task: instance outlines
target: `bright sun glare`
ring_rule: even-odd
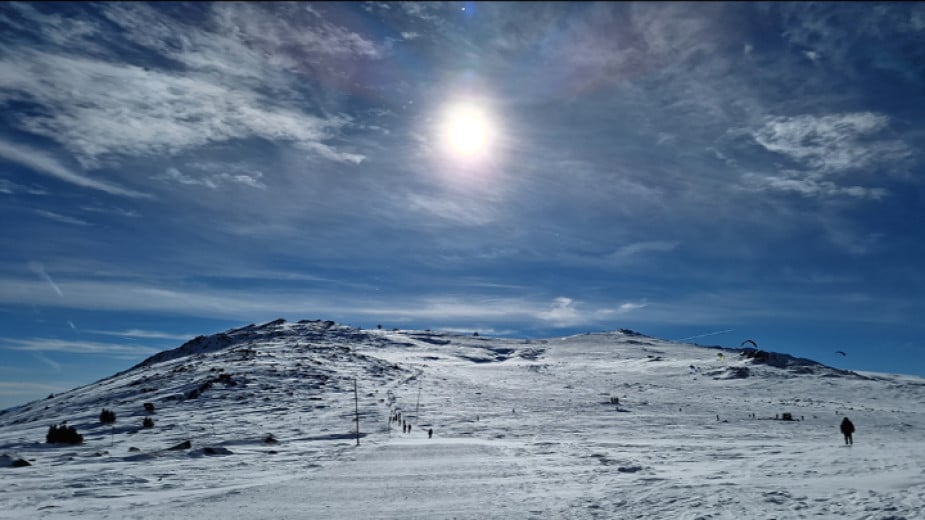
[[[492,140],[492,126],[491,121],[485,111],[476,105],[469,103],[459,103],[448,108],[444,117],[443,126],[443,137],[444,143],[449,152],[458,157],[470,159],[481,157],[487,152]]]

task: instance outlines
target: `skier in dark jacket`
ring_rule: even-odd
[[[840,429],[844,436],[846,445],[853,445],[852,433],[856,430],[853,424],[846,416],[841,423]]]

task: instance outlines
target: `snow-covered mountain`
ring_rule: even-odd
[[[275,321],[196,338],[109,378],[0,413],[0,518],[425,518],[925,518],[925,450],[923,446],[925,379],[905,376],[847,372],[784,354],[702,347],[656,339],[626,330],[541,340],[504,339],[426,331],[355,329],[331,321]],[[84,437],[82,445],[45,443],[49,427],[65,423]],[[837,426],[845,415],[856,424],[855,445],[846,448]],[[115,423],[100,423],[103,408],[116,412]]]

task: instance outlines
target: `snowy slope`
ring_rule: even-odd
[[[0,468],[3,502],[0,518],[416,518],[925,518],[924,380],[913,377],[845,372],[779,353],[759,359],[737,352],[657,340],[627,331],[538,340],[497,339],[421,331],[360,330],[328,322],[279,320],[195,339],[103,381],[2,413],[0,428],[0,462],[24,458],[32,466]],[[44,444],[47,427],[65,420],[86,437],[78,446]],[[853,448],[844,447],[837,425],[848,414],[858,428]],[[354,440],[354,377],[359,391],[361,446]],[[154,428],[141,428],[145,401],[155,405]],[[119,418],[113,426],[98,423],[103,407],[114,410]],[[388,418],[398,413],[413,426],[409,434]],[[774,420],[789,412],[795,421]],[[167,450],[189,440],[189,448]]]

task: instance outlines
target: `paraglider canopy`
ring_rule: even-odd
[[[842,356],[846,356],[846,353],[843,351],[839,351],[841,350],[837,351],[834,353],[841,354]]]
[[[747,339],[742,342],[740,346],[745,346],[746,344],[750,344],[755,348],[757,349],[758,347],[757,343],[754,341],[750,339]]]

